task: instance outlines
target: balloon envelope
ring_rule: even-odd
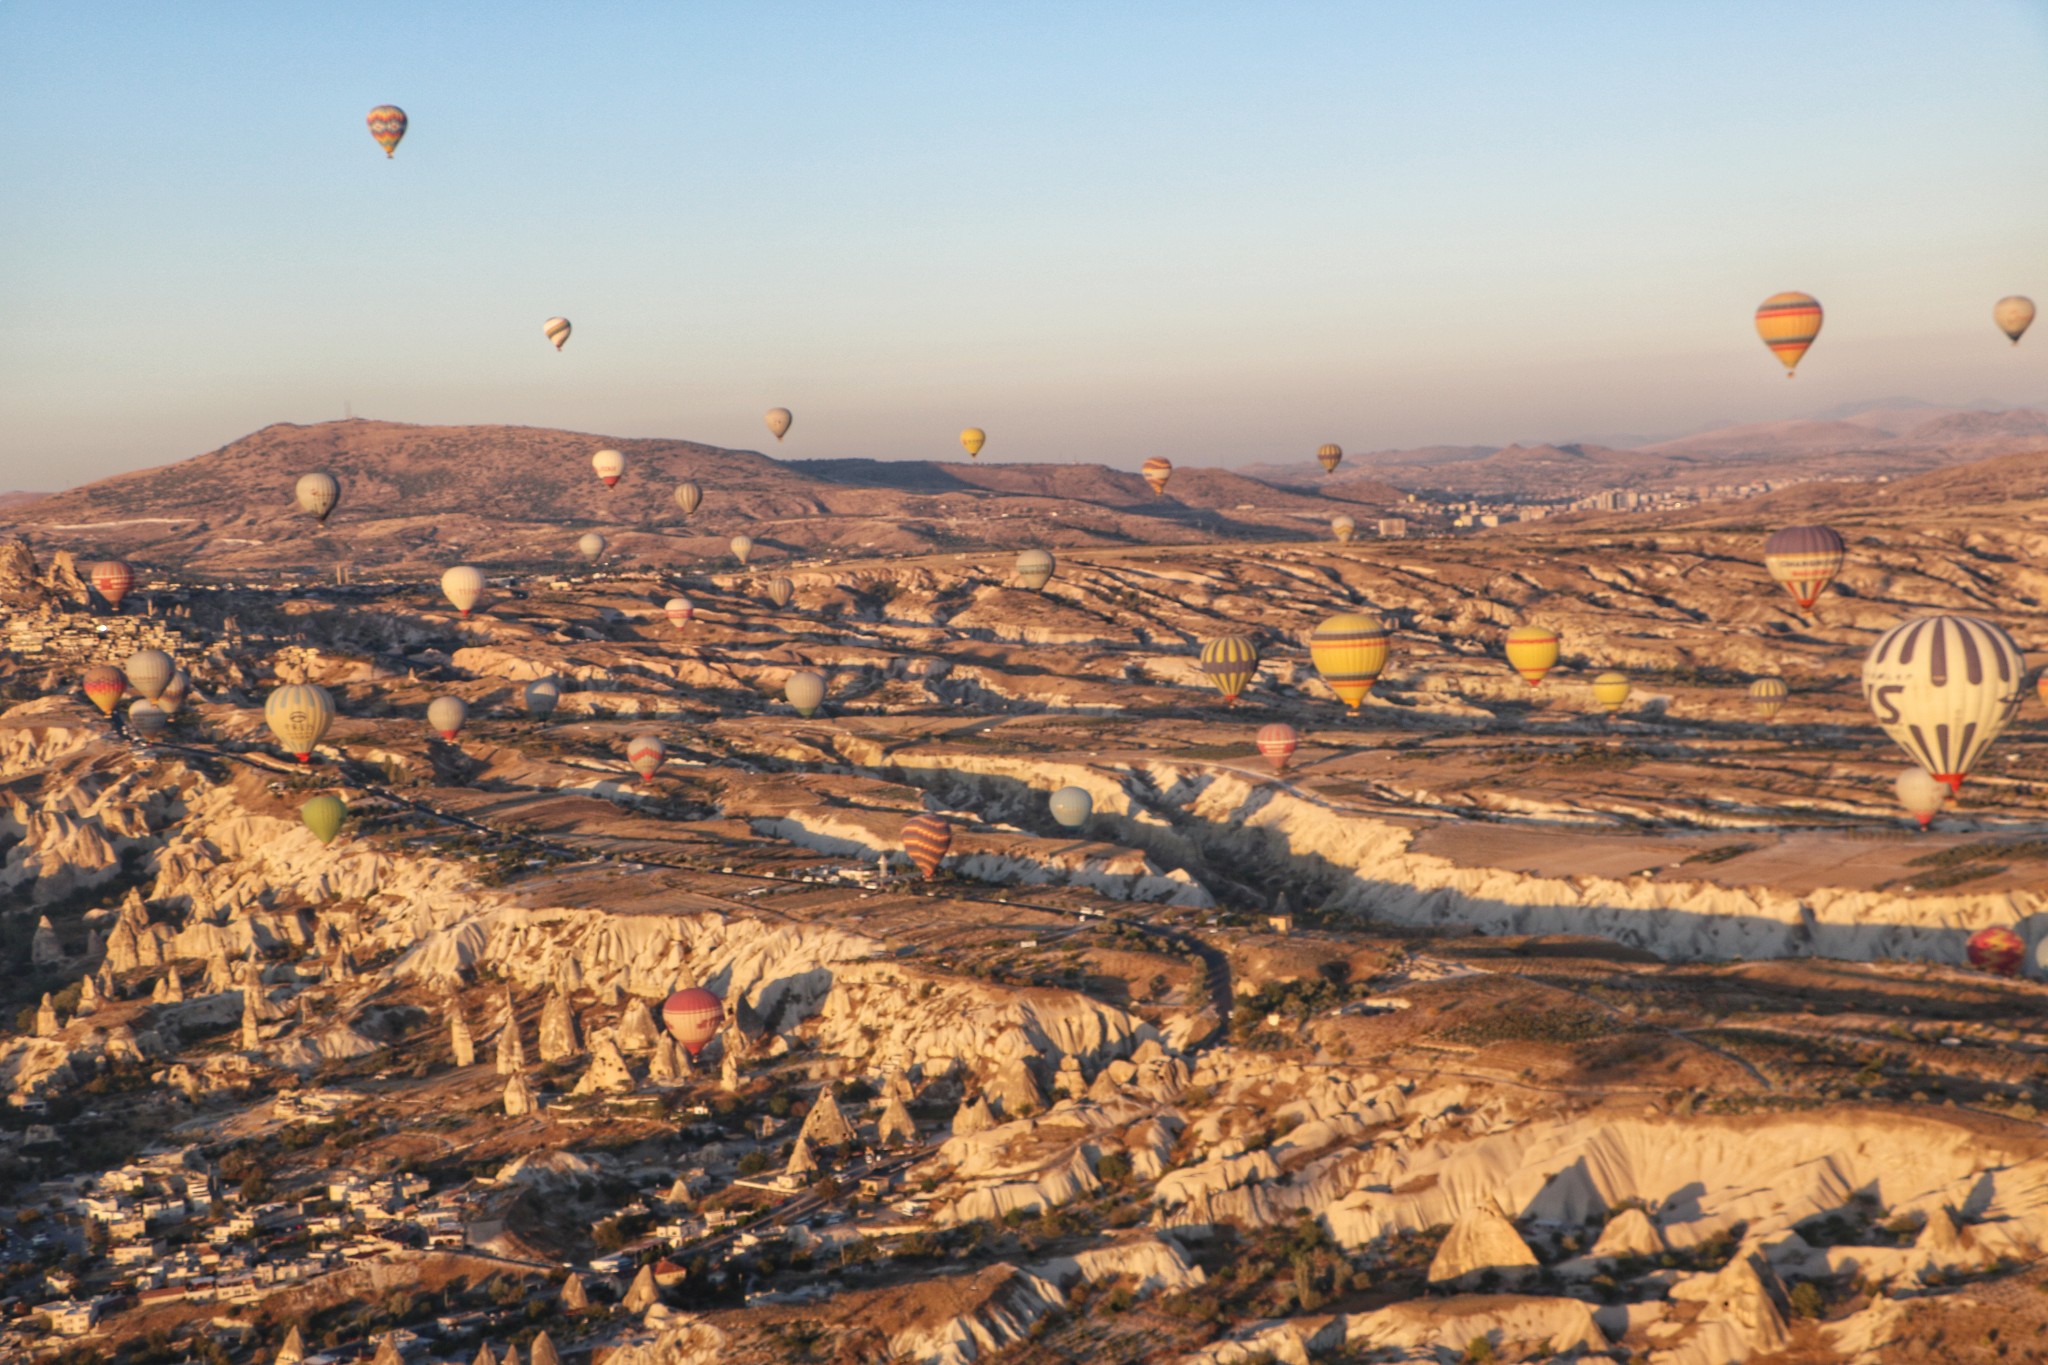
[[[137,651],[127,660],[124,669],[128,684],[143,697],[153,702],[159,698],[170,683],[175,670],[173,661],[167,653],[154,647]]]
[[[607,488],[615,487],[622,476],[625,468],[625,458],[621,452],[611,449],[602,449],[594,453],[591,462],[594,471]]]
[[[457,565],[445,570],[441,580],[441,588],[445,597],[466,618],[483,601],[486,585],[483,574],[473,566]]]
[[[1356,533],[1356,521],[1348,515],[1340,515],[1332,518],[1331,525],[1334,538],[1340,543],[1351,543]]]
[[[559,352],[572,332],[572,326],[568,319],[559,316],[548,319],[543,325],[544,334]]]
[[[1076,786],[1066,786],[1051,793],[1048,799],[1048,808],[1056,822],[1066,828],[1078,828],[1090,818],[1093,806],[1092,797],[1086,789]]]
[[[1948,787],[1919,766],[1915,765],[1902,770],[1894,780],[1894,794],[1902,808],[1915,818],[1921,828],[1925,829],[1944,806],[1950,793]]]
[[[734,556],[741,565],[746,564],[753,548],[754,542],[750,537],[743,535],[733,536],[729,543],[729,547]]]
[[[1508,662],[1532,687],[1539,685],[1547,673],[1559,659],[1559,637],[1553,630],[1530,624],[1522,624],[1511,628],[1506,637],[1505,651]]]
[[[1993,926],[1978,931],[1967,941],[1966,953],[1971,966],[2005,976],[2017,976],[2024,957],[2025,944],[2017,932],[2005,926]]]
[[[656,736],[642,735],[633,738],[627,746],[627,763],[639,774],[643,782],[650,782],[665,760],[666,750],[664,742]]]
[[[776,576],[770,580],[766,587],[766,594],[772,604],[778,608],[786,608],[793,599],[794,587],[792,580],[784,576]]]
[[[1846,558],[1846,545],[1840,534],[1825,526],[1797,526],[1777,531],[1765,542],[1764,553],[1766,567],[1774,579],[1788,590],[1802,609],[1811,610],[1821,594],[1839,571]]]
[[[1755,323],[1759,336],[1785,366],[1789,378],[1821,329],[1823,318],[1822,306],[1811,295],[1795,292],[1772,295],[1756,310]]]
[[[307,684],[288,684],[274,689],[265,702],[265,717],[267,724],[282,746],[303,762],[308,762],[314,749],[327,732],[336,714],[332,697],[324,688]]]
[[[1998,327],[2017,345],[2035,317],[2035,307],[2031,299],[2023,296],[2009,296],[1999,300],[1994,309],[1994,319]]]
[[[1343,458],[1343,452],[1338,445],[1332,443],[1321,446],[1317,452],[1317,459],[1326,473],[1333,472]]]
[[[1271,764],[1276,772],[1284,772],[1290,757],[1298,747],[1298,735],[1293,726],[1283,723],[1273,723],[1261,727],[1256,734],[1256,743],[1259,751]]]
[[[790,674],[785,683],[785,698],[802,717],[809,718],[823,705],[827,688],[825,678],[814,670],[798,670]]]
[[[128,713],[128,724],[133,733],[144,738],[153,738],[165,732],[169,723],[169,714],[158,704],[145,700],[137,700],[130,705]]]
[[[664,1003],[662,1010],[663,1023],[673,1037],[694,1058],[713,1040],[725,1021],[720,997],[700,987],[690,987],[673,993]]]
[[[88,700],[106,715],[111,716],[128,687],[128,681],[122,670],[105,664],[86,669],[81,677],[82,688]]]
[[[1965,776],[2016,714],[2025,684],[2026,668],[2023,656],[2008,635],[1996,625],[1971,616],[1943,614],[1907,620],[1880,637],[1865,660],[1862,675],[1863,693],[1881,727],[1927,772],[1958,792]]]
[[[703,496],[700,486],[692,481],[683,481],[675,490],[674,499],[685,516],[693,514],[701,504]]]
[[[764,418],[766,426],[778,441],[782,440],[791,427],[793,419],[792,413],[787,408],[777,407],[769,409]]]
[[[121,601],[134,585],[134,573],[125,562],[115,560],[97,562],[90,570],[90,580],[93,587],[113,610],[118,611]]]
[[[582,534],[576,542],[577,551],[588,560],[595,561],[603,555],[608,543],[605,537],[600,533],[593,531]]]
[[[366,117],[367,126],[377,144],[385,151],[389,160],[395,153],[395,149],[405,134],[408,126],[408,118],[403,110],[393,105],[381,105],[372,109]]]
[[[156,704],[169,716],[173,715],[179,710],[189,694],[190,686],[189,674],[184,669],[176,669],[169,682],[156,700]]]
[[[678,596],[668,600],[664,607],[664,612],[669,622],[679,628],[687,626],[694,616],[694,606],[689,598]]]
[[[1019,585],[1029,591],[1036,592],[1041,590],[1057,570],[1054,556],[1046,550],[1034,548],[1025,550],[1019,553],[1015,562],[1014,575]]]
[[[528,713],[536,717],[546,717],[558,706],[561,693],[560,683],[552,677],[535,680],[528,684],[523,693],[523,702]]]
[[[986,440],[986,432],[979,428],[969,427],[960,432],[960,442],[971,458],[977,457]]]
[[[950,848],[952,829],[950,823],[937,815],[921,814],[910,819],[903,827],[901,836],[904,850],[925,880],[931,880],[936,874]]]
[[[1146,460],[1141,467],[1141,476],[1152,489],[1155,495],[1162,495],[1173,470],[1172,462],[1162,457],[1153,457]]]
[[[1626,703],[1631,692],[1631,685],[1627,676],[1619,672],[1609,671],[1596,676],[1592,685],[1594,700],[1599,707],[1610,715],[1618,713]]]
[[[322,794],[309,799],[300,808],[301,820],[323,845],[330,845],[339,832],[348,813],[345,803],[339,798],[330,794]]]
[[[1258,650],[1251,640],[1242,636],[1225,636],[1207,642],[1201,647],[1199,669],[1228,701],[1233,704],[1256,674],[1259,662]]]
[[[1766,677],[1754,681],[1749,688],[1749,699],[1767,722],[1775,718],[1782,710],[1789,697],[1789,687],[1783,680],[1775,677]]]
[[[1317,626],[1309,638],[1311,660],[1323,680],[1349,708],[1356,710],[1383,670],[1390,656],[1390,634],[1380,617],[1363,613],[1337,613]]]
[[[434,698],[429,704],[426,714],[430,727],[439,733],[444,740],[453,741],[466,723],[469,708],[462,698],[446,695]]]
[[[303,475],[296,481],[294,492],[295,500],[300,509],[324,524],[338,503],[341,487],[335,476],[327,471],[314,471]]]

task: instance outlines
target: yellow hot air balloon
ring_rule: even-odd
[[[1753,682],[1748,691],[1749,699],[1767,723],[1774,719],[1785,706],[1789,697],[1789,686],[1779,677],[1764,677]]]
[[[1056,571],[1056,561],[1049,551],[1037,548],[1020,551],[1015,562],[1015,577],[1020,586],[1031,592],[1040,592]]]
[[[1385,667],[1390,654],[1390,634],[1382,619],[1366,613],[1342,613],[1332,616],[1316,627],[1308,640],[1312,662],[1327,685],[1351,710],[1356,710]]]
[[[1320,447],[1316,454],[1319,462],[1326,473],[1332,473],[1342,460],[1343,454],[1341,447],[1331,442]]]
[[[282,746],[302,763],[310,761],[312,753],[331,725],[336,713],[332,697],[324,688],[305,684],[290,684],[275,688],[266,700],[264,711],[266,722]]]
[[[572,325],[568,319],[558,316],[547,320],[543,328],[546,337],[560,352],[572,332]]]
[[[1592,683],[1592,691],[1596,704],[1609,715],[1618,714],[1626,704],[1631,692],[1631,684],[1626,675],[1616,671],[1607,671],[1597,676]]]
[[[1505,652],[1509,663],[1532,687],[1539,684],[1559,659],[1559,637],[1555,632],[1535,625],[1523,624],[1510,629],[1506,637]]]
[[[976,458],[986,442],[986,432],[979,428],[969,427],[960,432],[960,442],[971,458]]]
[[[1231,635],[1205,642],[1200,653],[1200,670],[1223,695],[1228,703],[1233,704],[1258,671],[1259,655],[1256,646],[1247,637]]]
[[[1772,295],[1756,310],[1755,323],[1759,336],[1785,366],[1789,379],[1822,327],[1823,313],[1820,303],[1809,295],[1797,291]]]
[[[743,566],[747,563],[755,543],[750,537],[743,535],[738,535],[731,538],[729,547],[736,560]]]
[[[793,420],[793,416],[789,409],[781,407],[769,409],[764,418],[766,426],[778,441],[782,440],[791,427]]]
[[[2014,295],[2000,299],[1994,308],[1994,319],[1997,326],[2017,345],[2035,317],[2035,306],[2030,298]]]
[[[1173,471],[1172,462],[1162,457],[1153,457],[1146,460],[1141,467],[1141,476],[1152,489],[1155,495],[1162,495]]]
[[[344,802],[338,797],[331,794],[322,794],[309,799],[299,808],[303,823],[323,845],[331,844],[340,831],[349,812]]]

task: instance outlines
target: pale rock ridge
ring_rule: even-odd
[[[892,1095],[887,1100],[877,1123],[877,1144],[885,1146],[898,1142],[913,1144],[917,1141],[917,1132],[914,1120],[902,1099]]]
[[[47,914],[39,916],[31,941],[31,962],[38,966],[54,965],[64,957],[60,940]]]
[[[518,1075],[526,1065],[526,1057],[515,1008],[508,989],[504,1003],[503,1022],[498,1035],[495,1053],[496,1069],[500,1075]]]
[[[60,1025],[51,993],[44,992],[35,1018],[34,1036],[40,1039],[55,1038],[60,1031]]]
[[[1785,1291],[1767,1257],[1747,1244],[1719,1273],[1686,1277],[1672,1286],[1669,1294],[1674,1300],[1699,1302],[1703,1305],[1690,1337],[1671,1350],[1656,1354],[1657,1365],[1714,1365],[1776,1350],[1788,1342]]]
[[[580,1312],[589,1308],[590,1303],[585,1285],[580,1275],[571,1271],[564,1280],[559,1295],[560,1308],[565,1312]]]
[[[967,1097],[956,1111],[951,1124],[951,1130],[954,1137],[967,1137],[987,1131],[995,1127],[996,1121],[980,1094]]]
[[[1490,1272],[1508,1277],[1538,1266],[1539,1262],[1515,1227],[1495,1208],[1479,1207],[1467,1211],[1454,1222],[1427,1271],[1430,1284],[1461,1282]]]
[[[1655,1256],[1667,1250],[1665,1239],[1641,1207],[1631,1206],[1616,1214],[1607,1222],[1589,1255],[1597,1259],[1614,1259]]]
[[[617,1041],[622,1050],[632,1052],[647,1051],[655,1048],[666,1035],[664,1030],[657,1024],[646,1002],[636,997],[626,1004],[616,1030]]]
[[[661,1085],[671,1085],[683,1083],[689,1078],[690,1070],[687,1055],[672,1037],[664,1035],[656,1043],[650,1058],[648,1076],[650,1083]]]

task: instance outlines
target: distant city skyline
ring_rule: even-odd
[[[500,7],[488,12],[299,11],[252,5],[0,9],[0,109],[18,133],[0,151],[12,195],[0,208],[0,488],[52,489],[203,452],[270,423],[356,416],[421,423],[509,423],[747,447],[784,457],[959,458],[959,428],[987,428],[985,459],[1246,464],[1304,459],[1325,439],[1354,450],[1678,434],[1900,396],[1955,406],[2048,401],[2048,334],[2011,348],[1989,318],[2000,295],[2026,292],[2047,305],[2048,7],[2023,3],[1409,8],[1304,3],[1275,7],[902,6]],[[1790,384],[1749,325],[1757,302],[1788,288],[1819,296],[1828,321]],[[392,161],[371,141],[363,116],[386,101],[406,108],[412,128]],[[775,404],[797,415],[780,447],[760,423]],[[559,355],[540,333],[553,313],[576,324]]]

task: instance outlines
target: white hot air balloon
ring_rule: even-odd
[[[264,711],[266,722],[282,746],[297,757],[300,762],[309,762],[312,753],[331,725],[336,713],[332,696],[322,687],[304,684],[290,684],[275,688],[266,700]]]
[[[755,543],[750,537],[743,535],[732,536],[729,546],[734,556],[741,565],[746,565]]]
[[[486,584],[482,572],[470,565],[457,565],[446,570],[441,579],[441,587],[444,595],[463,617],[468,617],[484,600]]]
[[[314,471],[303,475],[297,480],[294,492],[295,500],[300,509],[324,524],[337,504],[340,496],[340,485],[334,475],[326,471]]]
[[[175,672],[174,662],[166,652],[153,648],[146,648],[133,653],[126,662],[123,669],[130,686],[145,699],[156,703],[170,683]]]
[[[628,764],[639,774],[643,783],[649,783],[665,761],[666,753],[665,743],[659,738],[651,735],[639,735],[630,740],[627,749]]]
[[[426,714],[428,723],[444,740],[452,742],[465,724],[468,714],[468,706],[463,699],[450,695],[443,695],[430,701]]]
[[[1871,649],[1861,672],[1865,699],[1883,730],[1932,776],[1958,792],[1963,779],[2017,712],[2026,682],[2026,660],[2009,636],[1996,625],[1970,616],[1942,614],[1911,619],[1885,633]]]
[[[604,554],[608,543],[605,537],[600,533],[593,531],[582,534],[575,545],[579,553],[588,560],[594,562]]]
[[[781,441],[790,429],[793,419],[791,412],[787,408],[777,407],[769,410],[765,415],[764,421],[767,427],[777,440]]]
[[[601,449],[593,454],[591,462],[594,471],[607,488],[615,487],[622,477],[625,469],[625,458],[621,452],[609,448]]]
[[[670,623],[680,629],[687,627],[694,615],[694,605],[688,597],[677,596],[668,600],[664,607],[664,612]]]
[[[561,685],[555,677],[549,676],[534,681],[528,684],[523,693],[523,702],[528,713],[538,718],[550,715],[557,707],[561,694]]]
[[[1933,819],[1943,808],[1950,794],[1949,787],[1915,764],[1901,771],[1894,782],[1894,791],[1899,804],[1915,818],[1922,830],[1927,829]]]
[[[824,704],[827,688],[826,681],[822,675],[812,670],[798,670],[790,674],[785,684],[785,698],[802,717],[809,718]]]

